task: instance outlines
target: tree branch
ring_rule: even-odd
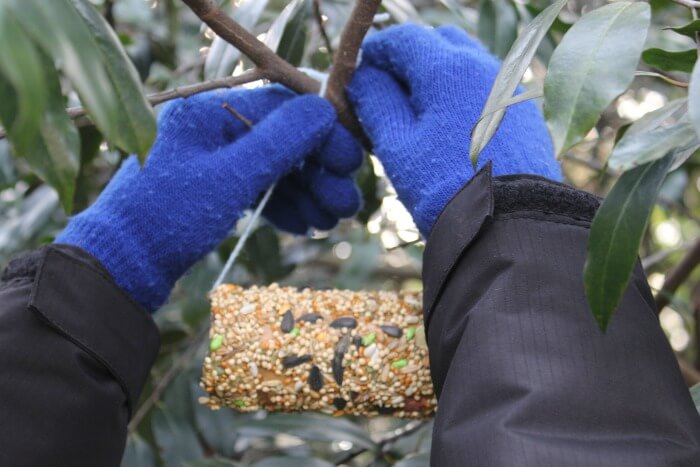
[[[656,296],[655,301],[658,313],[666,306],[670,303],[670,299],[681,284],[686,281],[695,268],[700,264],[700,238],[682,260],[673,270],[669,272],[661,289]]]
[[[188,97],[200,93],[221,88],[229,88],[237,86],[262,79],[262,75],[258,69],[251,69],[237,76],[232,76],[179,87],[148,95],[147,99],[152,106],[155,106],[174,99]],[[94,123],[90,120],[84,107],[73,107],[66,110],[70,118],[74,120],[77,127],[90,126]],[[0,127],[0,139],[5,138],[6,134],[5,130]]]
[[[334,53],[330,39],[325,28],[324,21],[321,9],[320,0],[313,0],[313,8],[314,14],[319,30],[329,54],[333,55]]]
[[[339,119],[355,134],[359,136],[363,134],[360,126],[346,98],[345,87],[350,81],[356,65],[359,52],[363,39],[372,24],[374,16],[382,0],[358,0],[342,32],[338,49],[334,56],[331,72],[328,81],[326,96],[336,109]]]

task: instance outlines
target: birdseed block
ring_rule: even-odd
[[[229,407],[246,412],[262,409],[270,411],[317,411],[329,414],[370,416],[388,414],[404,418],[427,418],[435,412],[436,402],[430,376],[428,354],[422,320],[421,294],[409,292],[359,292],[340,290],[302,290],[276,285],[245,288],[225,283],[211,292],[212,316],[209,351],[204,363],[201,385],[209,395],[199,400],[213,409]]]

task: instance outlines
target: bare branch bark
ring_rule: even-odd
[[[339,118],[355,135],[362,135],[362,130],[346,98],[345,87],[350,81],[357,63],[357,59],[362,42],[373,21],[374,16],[382,0],[358,0],[342,32],[338,49],[334,56],[331,72],[328,81],[326,96],[336,109]]]
[[[250,59],[254,62],[265,78],[282,84],[300,93],[318,93],[320,87],[318,82],[288,63],[220,9],[212,0],[182,0],[186,5],[206,24],[220,37],[237,48]]]
[[[670,303],[670,299],[681,284],[685,282],[693,271],[700,263],[700,238],[687,254],[675,268],[669,272],[661,289],[656,296],[655,301],[658,313],[666,306]]]
[[[188,97],[200,93],[216,89],[225,88],[230,88],[262,79],[262,75],[258,69],[251,69],[237,76],[232,76],[179,87],[148,95],[147,99],[152,106],[155,106],[174,99]],[[84,107],[73,107],[66,110],[67,113],[74,122],[77,127],[90,126],[94,123],[90,120]],[[0,127],[0,139],[5,138],[6,134],[5,130]]]

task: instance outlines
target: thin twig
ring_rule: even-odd
[[[261,73],[256,68],[245,72],[237,76],[232,76],[179,87],[148,95],[147,100],[153,106],[155,106],[174,99],[188,97],[200,93],[221,88],[229,88],[248,83],[262,79]],[[66,110],[70,118],[74,120],[77,127],[81,127],[94,125],[87,115],[85,107],[73,107]],[[0,128],[0,139],[6,137],[6,133],[4,129]]]
[[[680,285],[684,283],[693,271],[700,263],[700,239],[698,239],[695,244],[677,266],[667,274],[665,281],[661,289],[657,294],[655,300],[657,309],[657,313],[670,303],[671,298]]]
[[[225,103],[221,106],[225,109],[245,125],[248,129],[252,128],[253,124],[251,120],[250,120],[244,116],[229,104]]]
[[[158,402],[165,391],[181,370],[185,368],[194,357],[199,347],[202,343],[208,332],[209,328],[206,326],[195,335],[185,351],[172,365],[158,382],[149,396],[141,405],[128,424],[128,434],[133,433],[138,427],[140,423],[150,411],[154,405]]]
[[[341,34],[339,46],[334,56],[331,72],[328,81],[326,96],[336,109],[339,119],[356,135],[362,135],[362,130],[346,98],[345,89],[351,78],[357,63],[358,54],[363,40],[367,32],[372,25],[374,16],[382,0],[357,0],[348,20]],[[346,122],[350,123],[349,127]]]
[[[430,421],[426,420],[420,420],[407,423],[381,438],[377,443],[377,448],[376,450],[378,455],[382,453],[388,445],[390,445],[401,438],[409,436],[423,428]],[[360,448],[349,452],[342,458],[336,461],[335,465],[345,464],[360,455],[368,451],[368,448]]]
[[[329,54],[333,55],[334,51],[329,37],[325,28],[324,20],[323,15],[321,9],[320,0],[313,0],[313,9],[315,18],[321,35],[324,41],[327,50]]]
[[[690,83],[686,82],[677,80],[663,74],[657,72],[647,71],[636,71],[634,76],[654,77],[659,78],[672,85],[683,88],[688,88]]]

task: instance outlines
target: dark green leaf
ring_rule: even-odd
[[[421,16],[413,5],[410,0],[382,0],[382,6],[395,20],[398,23],[412,22],[418,24],[422,24],[423,22]]]
[[[420,453],[415,455],[407,457],[396,463],[393,467],[429,467],[430,463],[430,453]]]
[[[502,58],[506,56],[517,36],[517,15],[515,9],[509,0],[481,0],[479,7],[478,37],[494,54]]]
[[[643,61],[649,65],[665,71],[677,71],[691,73],[698,57],[697,49],[692,49],[679,52],[673,52],[657,48],[652,48],[644,51],[642,55]]]
[[[381,205],[381,200],[378,193],[378,178],[375,173],[369,157],[366,157],[364,162],[361,167],[356,176],[357,185],[361,192],[363,201],[361,210],[356,217],[361,223],[366,224],[374,213]]]
[[[63,99],[60,93],[60,85],[58,76],[46,57],[44,69],[44,76],[48,98],[47,106],[40,120],[39,134],[30,141],[14,137],[14,131],[18,128],[14,124],[18,103],[11,85],[0,77],[0,96],[4,96],[0,103],[0,120],[8,127],[8,135],[11,141],[16,155],[26,160],[34,172],[43,180],[56,189],[66,212],[71,212],[75,188],[75,183],[79,170],[80,140],[76,129],[65,112]]]
[[[307,21],[311,16],[312,12],[310,0],[304,0],[300,6],[288,21],[277,49],[277,54],[295,66],[300,66],[303,57],[307,34]]]
[[[156,457],[151,446],[148,445],[144,439],[137,434],[133,434],[128,437],[125,452],[121,463],[121,467],[157,467]]]
[[[642,165],[623,174],[599,209],[592,223],[588,249],[588,255],[584,270],[584,284],[589,305],[600,328],[605,331],[630,279],[637,257],[640,243],[661,185],[673,161],[672,155]]]
[[[690,390],[691,395],[697,411],[700,413],[700,382],[699,384],[695,384]]]
[[[650,7],[643,3],[618,2],[601,7],[586,14],[574,24],[566,34],[552,56],[544,85],[545,102],[544,109],[557,154],[561,154],[584,137],[596,123],[607,106],[631,84],[650,23]]]
[[[262,282],[267,283],[277,281],[287,276],[294,268],[294,264],[284,264],[280,249],[279,239],[275,230],[272,226],[266,224],[258,228],[248,239],[243,250],[245,254],[243,261],[249,271],[257,276]]]
[[[240,59],[241,53],[238,49],[229,44],[217,35],[213,40],[206,57],[204,68],[204,75],[205,79],[212,79],[224,77],[232,74],[239,59]],[[268,0],[240,0],[237,4],[231,16],[236,21],[245,28],[250,30],[255,26],[260,16],[267,6]]]
[[[221,458],[211,458],[209,459],[205,459],[187,462],[182,467],[235,467],[237,464],[227,459]]]
[[[0,191],[12,185],[16,182],[16,176],[14,163],[11,154],[10,148],[7,140],[3,139],[0,142]]]
[[[11,131],[13,139],[22,145],[30,143],[37,135],[47,98],[46,85],[42,61],[40,56],[34,45],[17,23],[6,5],[0,4],[0,73],[12,86],[17,97],[16,114],[10,129],[7,122],[3,122]]]
[[[674,32],[688,37],[694,40],[696,39],[696,33],[700,32],[700,20],[695,20],[685,25],[678,27],[668,27],[663,29],[675,31]]]
[[[696,65],[692,73],[689,86],[688,103],[688,113],[692,124],[698,136],[700,136],[700,65]]]
[[[488,143],[496,131],[505,114],[502,103],[512,98],[523,76],[547,31],[558,14],[567,2],[567,0],[558,0],[547,8],[523,29],[504,60],[503,64],[496,78],[492,89],[478,122],[472,130],[472,137],[470,145],[470,157],[473,165],[476,166],[478,156]]]

